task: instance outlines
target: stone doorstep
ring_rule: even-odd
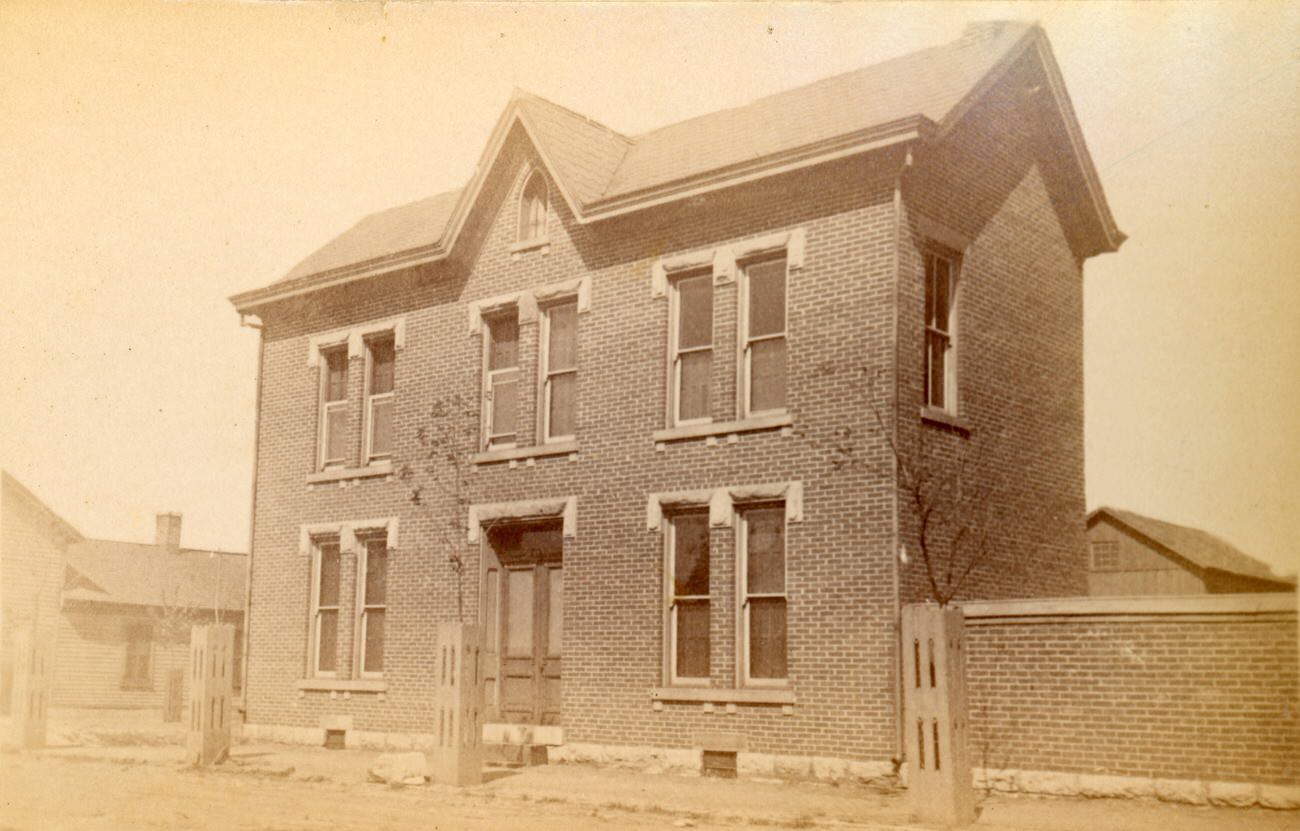
[[[507,723],[484,723],[482,730],[482,741],[486,744],[492,743],[499,744],[551,746],[564,745],[564,728],[556,725],[538,725]]]
[[[519,767],[542,766],[549,763],[548,745],[503,743],[486,743],[482,744],[484,764],[511,767]]]

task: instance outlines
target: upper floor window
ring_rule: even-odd
[[[783,256],[753,262],[744,266],[742,273],[743,299],[742,348],[743,416],[783,411],[786,405],[787,374],[786,359],[786,293],[787,259]]]
[[[365,459],[366,463],[392,458],[395,349],[392,334],[366,340]]]
[[[125,663],[122,684],[123,688],[149,688],[152,684],[151,662],[153,629],[149,623],[131,623],[126,626],[126,642]]]
[[[666,522],[670,600],[668,627],[669,643],[670,679],[672,683],[708,680],[710,676],[710,622],[711,612],[710,579],[709,517],[707,510],[680,513],[669,517]]]
[[[542,363],[545,368],[542,389],[543,436],[546,441],[570,439],[576,434],[577,370],[577,299],[570,300],[547,307],[542,314],[542,340],[544,353]]]
[[[708,421],[711,413],[710,391],[713,356],[713,278],[709,272],[676,278],[670,285],[670,305],[672,369],[670,397],[672,402],[673,424],[687,424]]]
[[[320,397],[320,467],[342,466],[346,463],[349,419],[348,404],[348,349],[346,344],[321,350]]]
[[[386,608],[386,588],[388,564],[387,534],[365,536],[362,548],[363,555],[360,599],[361,603],[360,620],[360,648],[359,667],[362,676],[376,676],[382,674],[383,668]]]
[[[935,252],[927,252],[925,259],[926,406],[956,412],[956,359],[955,322],[957,263],[954,258]]]
[[[512,306],[508,311],[500,313],[486,319],[485,368],[484,379],[485,443],[488,449],[513,446],[517,443],[518,393],[520,375],[518,341],[519,329],[517,310]]]
[[[524,242],[541,239],[546,236],[548,201],[548,191],[546,181],[540,171],[534,171],[529,177],[522,191],[519,203],[519,220],[517,241]]]

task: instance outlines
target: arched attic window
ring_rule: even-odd
[[[540,171],[534,171],[527,180],[520,197],[519,214],[518,241],[523,242],[542,239],[546,236],[546,228],[548,204],[548,191],[546,181]]]

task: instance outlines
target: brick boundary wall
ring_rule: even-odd
[[[1152,796],[1183,802],[1300,807],[1300,660],[1297,653],[1296,596],[1292,593],[1193,597],[1082,598],[966,603],[971,749],[977,784],[994,789],[1089,795]]]

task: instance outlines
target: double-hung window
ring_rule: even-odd
[[[152,685],[151,663],[152,641],[152,626],[147,623],[131,623],[126,626],[126,641],[125,664],[122,684],[124,688],[148,688]]]
[[[672,683],[706,682],[710,676],[710,574],[709,519],[707,511],[693,511],[671,515],[666,521],[670,602],[668,629],[670,647],[668,658]]]
[[[312,625],[310,658],[312,675],[319,677],[334,677],[337,671],[340,600],[341,554],[338,538],[316,540],[314,548],[314,573],[311,618]]]
[[[783,411],[786,405],[787,372],[786,359],[786,305],[787,259],[783,256],[753,261],[745,265],[742,274],[744,290],[743,313],[743,395],[744,415],[749,416]]]
[[[344,466],[347,461],[349,415],[348,400],[348,349],[345,343],[337,346],[320,350],[322,369],[320,376],[320,468]]]
[[[390,459],[392,454],[395,350],[393,337],[389,335],[370,339],[366,343],[366,360],[365,459],[367,463]]]
[[[925,267],[926,405],[941,410],[956,412],[956,359],[953,321],[955,308],[956,262],[953,258],[931,251],[926,254]]]
[[[519,328],[517,311],[512,307],[508,312],[495,315],[486,320],[487,336],[485,365],[485,423],[486,445],[488,449],[513,446],[517,443],[518,395],[520,372],[518,354]]]
[[[672,387],[670,391],[673,410],[673,423],[678,425],[707,422],[710,418],[711,404],[710,395],[713,354],[713,279],[710,272],[677,277],[671,284],[670,302],[672,362]]]
[[[542,314],[542,342],[544,346],[542,391],[543,435],[546,441],[565,440],[575,437],[578,368],[577,363],[577,299],[573,299],[547,307]]]
[[[386,591],[388,556],[387,537],[382,534],[364,537],[362,549],[365,561],[361,564],[363,576],[360,589],[360,648],[359,667],[361,676],[379,676],[383,670],[386,607]]]
[[[781,683],[787,678],[787,622],[785,529],[786,513],[784,504],[763,504],[751,506],[741,506],[738,511],[739,573],[743,678],[746,684]]]

